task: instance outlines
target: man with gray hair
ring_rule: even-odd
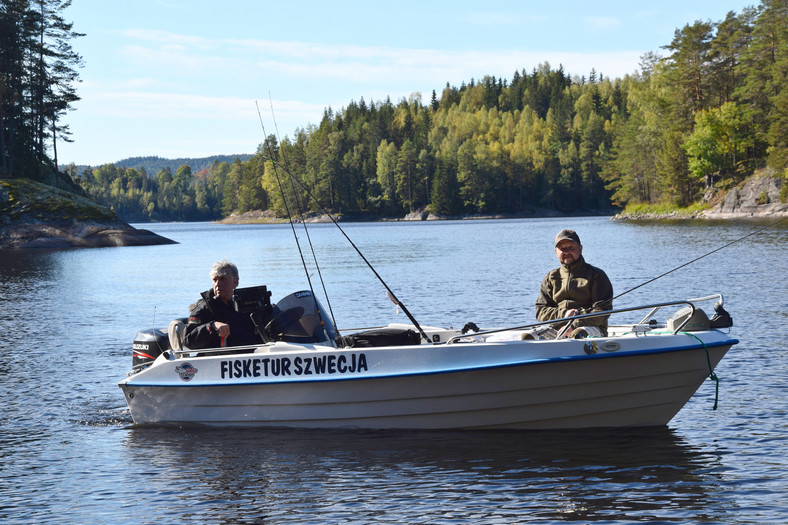
[[[190,316],[184,332],[184,343],[186,347],[195,349],[258,344],[262,341],[256,333],[254,324],[249,316],[240,312],[234,299],[234,292],[240,282],[237,267],[226,259],[215,263],[210,270],[210,276],[213,284],[211,289],[202,293],[200,299],[190,307]]]

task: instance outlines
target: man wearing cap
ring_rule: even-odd
[[[555,236],[555,252],[561,266],[551,271],[543,278],[535,305],[537,320],[542,321],[570,317],[597,310],[612,310],[613,288],[606,274],[600,269],[586,263],[582,255],[582,246],[578,234],[572,230],[564,229]],[[572,326],[596,326],[603,335],[607,335],[607,316],[601,316],[575,320]]]

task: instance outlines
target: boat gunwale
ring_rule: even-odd
[[[139,373],[126,377],[117,384],[122,388],[132,387],[181,388],[234,387],[336,382],[405,378],[419,376],[427,376],[481,371],[555,363],[561,363],[601,359],[623,358],[659,354],[668,354],[703,349],[709,350],[727,346],[726,351],[739,342],[738,338],[729,338],[707,343],[703,342],[687,345],[596,353],[545,357],[503,363],[432,370],[386,374],[343,375],[337,376],[305,377],[301,376],[297,379],[240,380],[231,382],[190,384],[189,383],[133,382]],[[288,351],[279,353],[245,353],[218,355],[199,357],[180,357],[167,363],[188,361],[196,359],[225,358],[250,358],[256,356],[287,356],[296,352]],[[399,347],[375,347],[335,349],[331,350],[327,348],[326,353],[350,353],[374,350],[386,350],[403,349]],[[494,345],[512,343],[539,344],[545,342],[535,341],[503,341],[477,344]],[[660,334],[664,337],[671,337],[686,335],[695,338],[693,334],[686,332]],[[417,351],[425,349],[423,344],[404,348]],[[148,368],[164,366],[164,363],[153,364]],[[599,340],[614,340],[618,338],[599,338]],[[450,346],[459,348],[465,345],[460,344]],[[717,329],[704,332],[721,332]]]

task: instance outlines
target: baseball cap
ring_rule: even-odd
[[[581,245],[581,243],[578,234],[573,230],[567,229],[562,230],[556,235],[554,244],[557,246],[559,242],[565,240],[569,240]]]

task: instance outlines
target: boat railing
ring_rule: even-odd
[[[534,329],[541,326],[566,323],[582,319],[601,317],[607,317],[618,314],[649,309],[649,311],[637,325],[647,325],[656,313],[661,309],[665,307],[687,305],[691,310],[690,315],[685,316],[673,330],[674,334],[680,332],[693,318],[698,308],[695,303],[717,299],[720,306],[724,305],[724,299],[721,293],[708,296],[678,301],[674,301],[608,310],[602,310],[574,316],[538,322],[512,327],[489,329],[477,332],[462,334],[451,337],[444,343],[438,344],[451,344],[456,343],[469,337],[484,336],[503,332]],[[242,353],[247,352],[251,353],[261,345],[246,345],[248,346],[227,347],[204,349],[191,349],[187,348],[175,349],[166,350],[172,358],[195,355],[204,356]]]
[[[194,356],[198,357],[244,353],[252,353],[257,348],[263,345],[264,343],[242,346],[220,347],[216,348],[196,349],[184,348],[178,349],[170,349],[165,352],[169,352],[172,356],[177,358],[187,356]]]
[[[724,296],[720,293],[707,296],[686,300],[692,303],[701,302],[715,299],[719,299],[718,304],[723,307],[724,303]],[[663,305],[658,305],[651,310],[640,322],[640,324],[644,324],[648,322],[659,310]]]
[[[694,303],[715,299],[719,299],[720,307],[724,300],[722,294],[714,294],[714,295],[698,298],[678,301],[674,301],[631,307],[608,310],[595,311],[590,313],[538,322],[520,326],[486,330],[469,334],[463,334],[455,336],[447,340],[446,344],[452,344],[472,336],[484,336],[496,333],[532,329],[541,326],[566,323],[581,319],[608,316],[629,312],[650,309],[649,313],[637,324],[647,324],[656,313],[663,307],[685,305],[691,308],[690,315],[686,316],[673,330],[674,335],[679,332],[691,321],[697,308]]]

